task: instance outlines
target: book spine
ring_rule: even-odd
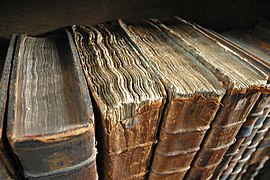
[[[270,102],[270,95],[262,94],[259,99],[256,103],[248,117],[246,121],[241,128],[236,137],[236,142],[232,145],[230,147],[224,156],[223,160],[222,161],[218,166],[213,175],[212,178],[213,179],[219,178],[222,173],[224,177],[225,174],[230,174],[234,167],[233,163],[234,164],[238,161],[242,154],[241,154],[247,145],[246,139],[250,139],[250,137],[253,137],[255,133],[254,133],[258,128],[258,124],[262,124],[270,110],[270,108],[268,105]],[[225,171],[225,173],[222,172]]]
[[[8,150],[6,146],[6,120],[5,116],[7,112],[7,103],[9,86],[13,61],[13,57],[15,50],[16,46],[17,36],[13,34],[9,43],[8,49],[5,48],[1,46],[0,58],[1,64],[1,66],[3,61],[3,67],[0,67],[0,142],[0,156],[4,166],[5,166],[12,177],[16,177],[16,171],[19,172],[18,167],[12,163],[12,155]]]
[[[264,166],[264,165],[270,157],[270,130],[268,129],[267,133],[262,141],[261,141],[256,150],[256,152],[254,152],[248,163],[248,167],[246,171],[245,169],[245,172],[242,177],[244,179],[254,179],[259,172]]]
[[[241,179],[245,179],[254,180],[256,176],[257,176],[259,172],[264,166],[267,161],[268,159],[269,161],[269,157],[264,157],[262,160],[253,164],[249,165],[247,169],[241,178]],[[240,179],[239,177],[238,179]]]
[[[228,168],[224,171],[220,177],[220,179],[227,179],[230,174],[233,170],[236,165],[241,158],[243,154],[243,153],[248,146],[249,145],[250,145],[253,138],[256,133],[256,131],[253,131],[251,135],[247,138],[244,141],[241,145],[239,149],[237,154],[235,154],[229,163]]]
[[[109,112],[110,106],[104,103],[102,99],[98,94],[96,88],[93,88],[93,83],[86,64],[89,63],[84,59],[87,45],[83,43],[89,38],[84,38],[83,35],[92,31],[98,32],[99,31],[93,27],[90,31],[83,27],[75,27],[74,25],[73,30],[78,51],[81,55],[81,62],[84,68],[84,72],[88,79],[88,83],[89,87],[92,91],[92,96],[95,101],[99,115],[99,119],[101,131],[103,131],[100,137],[100,142],[104,142],[101,146],[102,155],[100,156],[103,161],[101,163],[103,167],[102,171],[104,172],[104,179],[144,179],[146,175],[153,147],[155,141],[161,115],[165,102],[166,95],[164,91],[159,99],[153,100],[146,100],[143,104],[137,105],[130,103],[134,108],[131,110],[135,112],[126,112],[128,113],[133,113],[125,119],[122,119],[118,122],[115,121],[120,117],[115,113]],[[99,54],[98,50],[94,49],[95,53]],[[153,78],[156,75],[149,69],[150,72],[153,73]],[[144,64],[146,63],[140,61]]]
[[[262,127],[257,131],[255,135],[250,142],[250,144],[245,150],[242,155],[240,160],[238,160],[233,170],[228,177],[230,179],[236,179],[239,173],[245,171],[245,169],[243,169],[244,165],[247,164],[247,163],[253,155],[252,155],[256,150],[256,149],[261,141],[262,141],[267,132],[269,128],[270,122],[270,118],[268,115],[264,122]]]
[[[227,94],[227,99],[222,102],[225,106],[222,107],[219,112],[212,124],[207,136],[202,147],[197,156],[192,163],[192,167],[185,177],[187,178],[194,179],[202,178],[203,179],[210,179],[213,173],[218,165],[222,159],[225,153],[228,149],[230,145],[234,144],[234,139],[242,125],[245,121],[247,116],[250,112],[252,108],[257,100],[261,92],[255,90],[254,92],[246,96],[242,93],[236,93],[241,97],[237,97],[233,99],[230,98],[230,93]],[[192,46],[188,44],[183,40],[179,38],[179,44],[183,44],[183,47],[187,49],[188,51],[197,55],[197,59],[204,64],[209,65],[205,61],[203,57],[200,57],[199,52]],[[166,26],[164,29],[171,33],[169,34],[176,34]],[[233,107],[226,107],[227,103],[228,104],[232,105],[233,102]],[[249,99],[251,103],[246,104],[247,99]],[[220,78],[218,73],[216,73],[216,77]],[[234,117],[227,116],[232,113]],[[240,101],[236,102],[235,103],[235,99]],[[227,80],[223,79],[224,83]],[[223,114],[227,112],[227,115]],[[252,94],[255,93],[256,95]]]
[[[94,125],[93,115],[91,110],[92,106],[90,100],[86,87],[84,77],[81,71],[79,63],[75,56],[71,64],[72,64],[72,74],[77,77],[73,77],[80,86],[76,92],[77,98],[83,99],[81,111],[87,119],[88,124],[82,127],[72,129],[68,132],[64,131],[60,134],[52,134],[55,137],[46,139],[43,135],[38,135],[38,137],[34,135],[24,137],[18,140],[14,134],[15,114],[16,109],[15,103],[16,95],[16,82],[20,73],[18,73],[20,64],[19,59],[20,46],[22,49],[25,36],[21,35],[18,39],[14,59],[12,70],[12,75],[10,88],[9,104],[7,122],[7,130],[8,142],[20,164],[23,164],[24,175],[26,178],[33,179],[48,179],[56,177],[63,179],[70,175],[71,179],[80,179],[80,174],[85,176],[86,178],[89,174],[93,179],[97,179],[96,162],[96,155]],[[76,56],[71,42],[65,41],[65,46],[69,44],[71,49],[70,55]]]
[[[219,165],[217,167],[213,174],[214,175],[210,178],[214,180],[215,179],[222,179],[221,174],[223,174],[224,171],[226,171],[226,169],[230,167],[229,164],[232,160],[233,157],[237,154],[238,154],[238,149],[241,143],[242,144],[244,140],[244,138],[238,138],[236,142],[232,145],[229,148],[223,158]]]
[[[195,155],[199,149],[202,141],[204,137],[205,133],[209,128],[210,123],[213,119],[218,109],[220,104],[220,100],[214,99],[207,99],[207,100],[203,97],[198,96],[191,99],[173,98],[171,102],[167,107],[167,114],[164,119],[156,149],[155,148],[154,157],[149,175],[149,179],[183,179],[186,173],[189,169],[192,161]]]
[[[15,178],[13,177],[11,177],[4,165],[2,161],[1,160],[0,158],[0,179],[4,179],[2,180],[6,179],[10,180]]]
[[[93,131],[90,128],[89,132],[85,132],[84,134],[73,137],[62,141],[52,142],[27,141],[17,142],[13,143],[13,148],[20,160],[23,165],[25,177],[31,179],[39,179],[53,177],[60,177],[63,175],[75,173],[76,174],[79,169],[85,169],[85,171],[92,172],[96,168],[95,161],[96,155],[95,144]]]
[[[152,151],[156,136],[157,130],[158,125],[161,113],[164,105],[164,101],[157,101],[147,105],[141,108],[137,114],[130,118],[122,121],[122,123],[112,128],[109,132],[105,140],[107,142],[104,160],[105,175],[105,179],[144,179],[146,175]]]
[[[188,173],[187,172],[186,178],[191,179],[210,179],[216,168],[221,161],[225,153],[228,149],[230,145],[234,144],[234,139],[239,130],[250,112],[256,101],[259,97],[260,93],[250,91],[245,94],[240,93],[234,94],[227,94],[224,98],[222,102],[224,105],[220,110],[212,124],[208,134],[204,141],[203,145],[199,152],[197,156],[192,163],[192,167]]]

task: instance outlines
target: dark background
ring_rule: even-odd
[[[270,0],[177,0],[91,0],[45,0],[3,1],[0,4],[0,39],[9,38],[11,33],[27,33],[30,35],[38,35],[74,24],[78,24],[91,25],[121,18],[129,22],[137,21],[146,18],[155,17],[165,19],[174,15],[178,15],[187,20],[193,21],[205,27],[218,31],[222,31],[230,29],[238,29],[247,28],[252,26],[259,21],[270,18]]]

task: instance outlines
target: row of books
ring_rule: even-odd
[[[32,37],[24,35],[13,35],[9,44],[0,44],[0,62],[4,63],[1,69],[0,99],[1,143],[1,162],[6,168],[6,174],[2,167],[1,176],[19,179],[174,179],[231,179],[254,178],[269,158],[270,136],[269,130],[270,122],[270,89],[269,85],[270,65],[270,29],[266,23],[249,31],[230,31],[220,35],[177,17],[163,22],[153,19],[134,24],[127,24],[122,21],[100,24],[93,26],[73,26],[58,35],[49,35],[41,37]]]

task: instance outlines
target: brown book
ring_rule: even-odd
[[[239,170],[234,170],[235,166],[238,164],[238,168],[239,166],[239,164],[244,164],[249,156],[246,155],[247,149],[254,139],[254,138],[257,133],[259,128],[260,128],[267,117],[267,115],[269,112],[269,95],[266,95],[262,94],[256,104],[256,108],[253,108],[252,112],[257,110],[261,107],[263,109],[262,114],[259,118],[255,116],[256,114],[250,114],[248,118],[247,117],[247,121],[251,118],[257,118],[255,125],[253,127],[252,131],[250,135],[246,137],[236,137],[236,141],[229,149],[226,153],[221,164],[219,165],[214,174],[214,177],[219,177],[220,175],[220,179],[227,179],[230,175],[230,177],[234,175],[232,174],[238,173],[238,171],[240,171],[240,167]],[[268,101],[268,106],[265,106],[264,102]],[[251,152],[253,152],[254,148]]]
[[[96,164],[96,155],[94,125],[94,117],[88,90],[71,35],[68,33],[62,36],[41,38],[29,37],[22,35],[18,37],[13,63],[8,103],[7,130],[7,135],[8,141],[23,167],[25,177],[29,179],[97,179]]]
[[[240,149],[241,156],[240,157],[240,158],[235,157],[233,158],[238,159],[236,163],[235,164],[233,160],[232,162],[234,166],[233,169],[233,170],[229,175],[225,170],[223,177],[226,178],[236,179],[237,177],[241,177],[246,170],[249,164],[248,162],[253,155],[253,154],[256,150],[260,142],[262,141],[268,130],[270,125],[270,119],[269,114],[264,121],[262,126],[261,128],[257,130],[255,128],[255,132],[257,133],[251,135],[252,140],[248,138],[249,141],[246,144],[248,145],[243,149],[245,150]]]
[[[96,112],[99,118],[96,119],[98,127],[97,128],[100,134],[98,143],[100,164],[100,174],[102,174],[104,179],[145,179],[153,146],[155,142],[160,119],[166,99],[166,93],[162,84],[156,75],[145,62],[143,56],[135,49],[122,31],[117,25],[107,24],[101,24],[93,27],[77,26],[73,27],[74,36],[77,48],[88,84],[97,107]]]
[[[247,164],[248,164],[247,168],[243,170],[243,174],[240,178],[240,176],[238,176],[238,179],[242,178],[243,179],[253,179],[258,175],[259,171],[263,168],[265,163],[270,159],[270,129],[268,129],[267,133],[264,138],[260,143],[258,146],[250,159]]]
[[[6,168],[2,161],[0,159],[0,179],[3,180],[10,180],[14,178],[11,176],[10,175],[6,169]]]
[[[223,95],[225,91],[213,74],[191,55],[179,46],[163,32],[160,28],[149,22],[133,25],[127,25],[120,21],[122,27],[133,42],[135,47],[144,55],[146,60],[158,75],[165,87],[168,95],[166,106],[163,116],[158,142],[154,153],[149,175],[149,179],[183,179],[195,155],[199,149],[206,132],[218,109]]]
[[[270,39],[268,38],[267,34],[259,30],[254,28],[254,29],[247,30],[243,33],[239,31],[240,32],[227,32],[223,34],[227,39],[222,38],[228,43],[235,47],[231,49],[239,54],[247,60],[269,75],[270,55],[264,47],[267,47],[267,43]],[[259,107],[261,105],[265,104],[265,108],[261,113],[262,115],[257,121],[252,131],[251,135],[244,140],[239,146],[237,151],[238,153],[234,155],[229,164],[228,167],[224,166],[223,169],[227,169],[223,173],[221,179],[225,179],[228,177],[232,178],[236,176],[242,169],[242,168],[249,158],[255,149],[254,145],[258,144],[258,137],[261,137],[262,134],[259,132],[260,136],[256,135],[257,131],[261,127],[269,112],[269,103],[267,99],[269,99],[269,94],[262,94],[259,100],[261,103],[257,101],[258,107],[255,106],[254,109]],[[243,55],[243,53],[249,56],[254,58],[255,62],[250,60],[247,56]],[[259,39],[252,38],[252,36],[260,36]],[[231,41],[237,45],[233,45],[227,40],[229,39]],[[251,33],[253,35],[246,34],[244,33]],[[228,156],[230,152],[228,149],[227,154],[228,152]],[[222,174],[220,173],[215,172],[215,174]],[[253,138],[257,139],[256,142]]]
[[[212,179],[220,178],[221,179],[226,179],[232,173],[233,169],[237,163],[240,159],[245,150],[251,142],[253,138],[258,130],[262,125],[268,114],[270,110],[270,97],[269,92],[265,91],[267,92],[263,92],[253,108],[246,121],[241,128],[236,137],[236,142],[232,145],[230,147],[224,156],[222,162],[218,166],[213,174]],[[269,64],[266,62],[270,60],[270,56],[263,52],[259,49],[251,46],[254,44],[246,43],[237,43],[241,38],[236,38],[230,37],[234,39],[235,44],[226,38],[221,36],[214,32],[203,28],[197,25],[195,25],[210,36],[216,39],[221,43],[232,50],[234,53],[239,55],[242,59],[247,61],[252,64],[260,70],[267,74],[269,77],[270,73]],[[268,86],[269,86],[269,81],[267,82]]]
[[[223,106],[220,109],[214,120],[201,148],[196,157],[192,163],[192,167],[186,176],[186,178],[195,179],[199,178],[206,179],[210,179],[214,171],[221,161],[225,153],[228,149],[235,141],[235,137],[246,119],[255,103],[265,88],[268,77],[266,74],[258,70],[252,65],[243,60],[238,56],[233,53],[230,49],[221,44],[215,39],[208,35],[198,27],[179,18],[174,19],[163,23],[165,24],[158,23],[167,33],[169,36],[188,52],[196,56],[199,61],[213,72],[223,85],[223,86],[228,91],[222,101]]]

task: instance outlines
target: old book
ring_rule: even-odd
[[[9,180],[13,179],[10,175],[6,169],[6,168],[1,160],[0,161],[0,179],[5,180]]]
[[[165,110],[163,116],[158,142],[154,154],[149,175],[149,179],[183,179],[195,155],[199,149],[203,138],[220,105],[221,100],[225,92],[214,75],[190,54],[178,45],[165,34],[161,29],[149,22],[133,25],[127,25],[120,21],[121,26],[127,33],[137,49],[144,55],[146,60],[159,76],[165,86],[168,96]]]
[[[268,159],[264,164],[264,165],[258,172],[258,173],[255,178],[261,180],[268,180],[270,176],[270,170],[269,172],[270,166],[270,160]]]
[[[0,139],[2,142],[2,133],[4,117],[6,110],[7,104],[8,90],[10,75],[11,73],[12,59],[14,51],[15,42],[16,38],[15,36],[12,36],[11,40],[9,44],[0,44]]]
[[[239,134],[243,133],[240,130],[237,137],[236,138],[237,141],[232,145],[226,153],[224,158],[222,162],[216,170],[214,174],[214,177],[220,177],[220,179],[226,179],[233,176],[241,171],[239,164],[243,164],[247,161],[250,156],[249,156],[245,153],[249,151],[252,152],[256,149],[252,148],[252,151],[248,150],[250,145],[254,147],[252,143],[260,127],[262,127],[262,123],[264,122],[267,117],[267,115],[269,112],[269,95],[266,95],[262,94],[256,104],[257,107],[252,110],[253,111],[258,110],[259,108],[264,106],[263,111],[260,111],[262,115],[251,113],[247,119],[247,121],[252,118],[257,118],[256,122],[253,127],[252,131],[249,136],[243,137],[242,138]],[[265,106],[266,101],[268,101],[267,105]],[[258,115],[261,117],[256,117],[256,115]],[[242,126],[246,128],[245,124]],[[235,169],[235,167],[236,166],[239,168]]]
[[[56,37],[41,38],[29,37],[22,35],[18,37],[13,63],[8,103],[7,130],[7,135],[8,141],[23,167],[25,177],[29,179],[97,179],[96,164],[96,155],[94,125],[94,116],[88,90],[71,35],[68,33],[62,36]]]
[[[269,39],[270,31],[269,34],[265,33],[262,31],[254,29],[251,34],[246,34],[249,32],[244,33],[240,31],[228,31],[223,33],[222,35],[237,45],[244,51],[247,53],[252,54],[257,57],[258,57],[260,62],[264,64],[270,65],[270,37]]]
[[[256,150],[248,162],[248,167],[243,171],[243,175],[240,177],[237,178],[241,179],[239,178],[246,179],[254,179],[258,173],[263,167],[266,162],[266,161],[270,159],[270,130],[268,127],[268,130],[264,138],[259,144]]]
[[[99,174],[102,174],[104,179],[145,179],[153,146],[155,142],[160,119],[166,98],[166,93],[161,82],[144,60],[144,58],[132,45],[120,28],[112,24],[101,24],[93,27],[77,26],[73,26],[74,35],[77,47],[85,75],[94,100],[97,106],[98,122],[98,129],[100,134],[98,146],[101,169]]]
[[[237,161],[237,162],[234,167],[232,172],[229,175],[225,174],[224,178],[234,179],[238,179],[242,177],[242,176],[247,170],[247,169],[251,163],[249,163],[253,155],[256,154],[258,146],[262,141],[267,133],[267,132],[269,129],[270,121],[270,117],[268,116],[264,122],[262,127],[258,130],[257,131],[255,135],[250,142],[247,147],[242,154],[241,159]],[[262,155],[261,157],[263,157]],[[262,160],[261,158],[260,160]]]
[[[212,177],[214,179],[218,178],[222,179],[226,179],[232,173],[233,169],[237,163],[240,159],[245,150],[251,142],[256,133],[263,123],[269,113],[270,109],[270,98],[269,91],[264,91],[260,96],[260,97],[254,106],[246,121],[241,128],[236,137],[236,142],[232,145],[230,147],[224,156],[222,162],[218,166],[215,171]],[[235,44],[226,38],[212,31],[207,30],[197,25],[195,25],[210,36],[216,39],[222,44],[232,50],[234,54],[238,55],[244,60],[252,64],[260,70],[267,74],[269,77],[270,71],[268,62],[270,62],[270,56],[264,53],[258,53],[258,48],[254,47],[252,48],[253,44],[248,43],[246,44],[240,43],[236,43],[241,39],[235,38]],[[270,87],[268,81],[266,86]]]
[[[267,50],[263,48],[268,46],[265,40],[267,39],[267,35],[260,31],[253,29],[255,30],[249,30],[249,32],[252,32],[253,36],[257,34],[261,36],[261,40],[264,39],[264,41],[260,42],[251,36],[246,34],[244,35],[241,33],[227,32],[222,34],[229,39],[222,38],[227,42],[227,45],[233,46],[232,50],[239,54],[239,53],[248,60],[250,61],[250,58],[243,56],[243,53],[249,56],[254,58],[257,62],[250,62],[257,66],[261,70],[270,75],[269,67],[270,61],[270,56],[267,52]],[[237,152],[233,157],[227,168],[226,166],[222,169],[227,169],[223,173],[221,179],[225,179],[229,177],[231,178],[235,178],[237,174],[241,171],[243,166],[247,162],[251,155],[255,150],[258,144],[258,140],[262,138],[263,134],[260,132],[264,132],[266,130],[260,130],[258,136],[256,134],[258,130],[262,125],[265,119],[269,112],[269,103],[267,99],[269,99],[269,91],[268,94],[263,93],[260,98],[261,104],[265,104],[265,109],[261,112],[262,116],[258,120],[255,125],[250,136],[246,138],[239,148]],[[227,39],[231,40],[234,44],[230,43]],[[215,174],[221,174],[221,172],[219,173],[215,172]],[[254,39],[253,42],[249,40]],[[266,126],[268,125],[263,125]]]
[[[179,18],[176,18],[163,23],[156,23],[165,30],[169,36],[188,52],[192,54],[215,75],[227,90],[226,94],[222,101],[223,106],[220,109],[214,120],[201,148],[196,157],[192,163],[192,167],[186,176],[186,178],[195,179],[199,178],[206,179],[210,179],[214,171],[221,161],[225,153],[234,142],[237,134],[242,125],[245,121],[251,110],[261,93],[265,88],[268,77],[265,73],[261,72],[252,65],[243,60],[232,52],[226,47],[221,44],[216,40],[195,26]]]
[[[0,77],[1,79],[2,75],[3,70],[6,57],[9,44],[10,43],[3,41],[5,42],[0,42]]]
[[[20,171],[18,167],[15,163],[16,162],[12,156],[12,153],[10,153],[8,145],[6,143],[6,124],[7,106],[8,92],[9,84],[11,73],[11,69],[13,60],[13,56],[15,49],[16,36],[12,36],[12,37],[9,43],[5,43],[0,45],[0,155],[1,167],[7,169],[7,171],[3,169],[2,171],[3,177],[5,172],[9,172],[10,176],[14,178],[19,176]]]

